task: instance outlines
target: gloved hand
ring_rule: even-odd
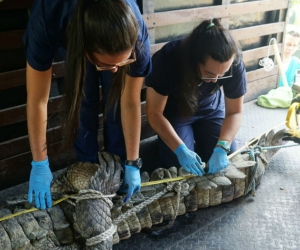
[[[124,200],[125,203],[130,199],[133,194],[139,191],[141,187],[141,183],[140,170],[137,168],[133,166],[131,166],[125,165],[125,172],[122,185],[120,188],[120,192],[125,193],[127,193],[127,195]]]
[[[227,152],[222,148],[220,147],[215,147],[211,156],[208,162],[209,169],[207,173],[208,174],[212,174],[216,173],[225,168],[229,165],[229,161],[227,156]]]
[[[30,175],[29,185],[28,200],[31,204],[32,200],[32,192],[34,192],[35,202],[36,207],[38,208],[45,209],[46,207],[45,202],[45,198],[47,203],[47,207],[51,207],[52,205],[52,200],[51,196],[50,187],[53,177],[53,176],[49,167],[48,156],[46,160],[37,162],[33,161],[31,163],[32,167]]]
[[[188,149],[185,144],[182,144],[178,146],[174,152],[176,155],[180,164],[187,172],[197,175],[202,176],[204,173],[202,162],[200,157],[194,152]]]

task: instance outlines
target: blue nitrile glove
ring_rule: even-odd
[[[216,173],[225,168],[229,165],[229,161],[227,155],[227,153],[223,148],[219,147],[215,147],[213,151],[213,153],[208,162],[209,167],[208,174],[212,174]]]
[[[176,148],[174,152],[176,155],[180,164],[187,172],[197,175],[201,176],[205,173],[204,172],[201,159],[196,153],[188,149],[185,144],[181,144]]]
[[[141,187],[141,183],[140,170],[137,168],[133,166],[131,166],[125,165],[125,172],[122,185],[119,190],[123,193],[127,193],[127,195],[124,200],[125,203],[130,199],[133,194],[139,191]]]
[[[53,177],[53,176],[49,167],[48,156],[46,160],[37,162],[33,161],[31,163],[32,167],[30,175],[29,185],[28,200],[31,204],[32,200],[32,192],[34,192],[35,202],[36,208],[46,209],[45,198],[47,203],[47,207],[51,207],[52,205],[52,200],[51,196],[50,187]]]

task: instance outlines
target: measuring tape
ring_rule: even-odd
[[[195,177],[198,175],[194,175],[190,174],[190,175],[183,176],[172,178],[165,179],[161,180],[153,181],[141,183],[141,185],[142,187],[147,186],[155,185],[169,182],[177,181],[192,178],[190,177]]]
[[[16,217],[20,215],[32,212],[39,210],[38,208],[32,208],[30,209],[29,209],[15,213],[4,217],[0,218],[0,222]],[[65,200],[66,200],[72,196],[67,196],[65,197],[64,197],[53,202],[53,206],[56,205],[61,202]]]

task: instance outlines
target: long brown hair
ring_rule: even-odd
[[[198,68],[200,63],[205,64],[207,56],[208,56],[217,61],[222,63],[228,61],[234,56],[239,60],[240,53],[237,44],[229,31],[222,26],[219,19],[213,19],[209,20],[206,20],[199,24],[184,41],[181,52],[183,63],[183,70],[181,82],[180,102],[179,110],[182,117],[189,117],[195,113],[198,107],[199,93],[198,89],[199,79]]]
[[[96,53],[113,55],[127,51],[133,48],[137,40],[138,32],[138,25],[134,14],[124,0],[79,0],[74,13],[69,23],[66,33],[67,46],[66,69],[64,80],[65,93],[63,105],[64,114],[62,123],[66,145],[73,143],[77,135],[79,124],[79,118],[81,101],[84,94],[83,90],[86,74],[86,54]],[[121,67],[115,75],[109,95],[108,106],[119,101],[124,84],[127,67]]]

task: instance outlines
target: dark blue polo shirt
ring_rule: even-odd
[[[32,6],[29,20],[26,32],[23,37],[23,41],[25,45],[25,51],[27,60],[30,66],[37,70],[42,71],[48,70],[51,66],[54,55],[59,48],[65,47],[64,40],[65,31],[68,23],[75,9],[77,0],[35,0]],[[135,0],[126,0],[136,17],[139,25],[138,41],[135,47],[136,51],[137,61],[131,65],[129,75],[133,77],[143,77],[148,75],[151,71],[150,42],[149,42],[147,29]]]
[[[164,96],[168,96],[168,98],[164,113],[165,117],[172,117],[178,114],[179,97],[180,79],[182,79],[182,60],[180,60],[180,47],[182,44],[182,40],[176,40],[168,43],[153,55],[152,60],[152,73],[146,78],[145,82],[146,86],[151,87],[158,93]],[[237,64],[235,60],[232,65],[232,72],[233,77],[224,79],[219,79],[216,83],[223,87],[225,96],[232,99],[242,97],[246,92],[246,78],[244,62],[242,60]],[[199,103],[197,114],[201,114],[204,109],[209,108],[211,102],[215,101],[215,94],[211,94],[217,84],[202,82],[199,78],[199,84],[202,83],[198,88],[200,94]],[[231,74],[230,70],[223,76],[227,76]]]

